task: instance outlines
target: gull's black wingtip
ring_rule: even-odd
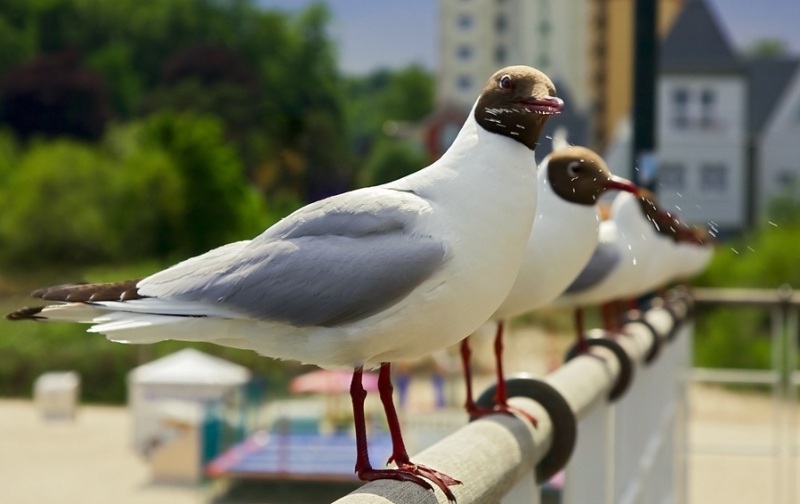
[[[10,321],[27,320],[43,320],[46,318],[37,315],[46,307],[44,306],[37,306],[35,307],[26,307],[5,315],[5,319]]]

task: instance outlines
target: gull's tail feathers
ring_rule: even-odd
[[[94,319],[107,313],[104,309],[91,305],[83,303],[66,303],[46,306],[27,307],[20,309],[6,315],[6,319],[14,321],[23,320],[50,321],[55,321],[79,323],[91,323]]]

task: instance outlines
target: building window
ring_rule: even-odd
[[[726,166],[722,164],[714,163],[716,164],[706,164],[701,167],[701,183],[700,185],[703,192],[710,193],[717,193],[717,194],[726,192],[728,183],[728,170]]]
[[[473,23],[473,17],[469,14],[463,13],[458,16],[457,23],[460,28],[466,30],[471,28]]]
[[[472,86],[472,78],[468,75],[460,75],[457,80],[457,87],[462,91],[469,91]]]
[[[689,93],[687,89],[683,88],[678,88],[673,91],[672,96],[672,101],[673,127],[678,130],[686,130],[689,126],[688,110],[689,100]]]
[[[465,45],[460,45],[457,50],[457,56],[463,60],[467,60],[471,59],[473,52],[471,46]]]
[[[497,33],[505,33],[508,27],[507,17],[502,13],[497,15],[496,21],[495,23]]]
[[[713,90],[707,89],[702,91],[701,98],[701,120],[700,125],[702,129],[713,129],[715,125],[716,94]]]
[[[659,182],[662,188],[665,189],[679,191],[684,190],[685,184],[685,168],[683,164],[675,162],[666,162],[661,164],[658,174]]]
[[[497,47],[495,51],[495,59],[496,63],[501,64],[505,64],[507,57],[507,51],[506,47],[501,45],[502,46],[497,46]]]

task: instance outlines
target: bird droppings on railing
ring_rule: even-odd
[[[691,315],[692,303],[686,295],[673,293],[668,299],[651,302],[652,307],[639,313],[630,313],[627,322],[617,334],[589,331],[590,353],[576,356],[540,380],[525,375],[507,380],[506,386],[514,406],[536,417],[539,424],[535,427],[519,419],[503,415],[494,415],[476,420],[414,457],[414,461],[438,468],[464,483],[452,489],[460,504],[500,502],[510,504],[523,501],[502,499],[515,485],[531,487],[536,494],[539,490],[531,481],[541,484],[545,478],[561,470],[570,460],[573,450],[580,453],[582,441],[580,425],[574,430],[575,423],[587,421],[598,408],[609,408],[610,399],[621,408],[620,419],[632,408],[631,400],[654,401],[651,395],[663,392],[664,407],[635,412],[659,435],[652,439],[636,430],[637,425],[629,425],[632,445],[639,451],[635,456],[640,468],[632,472],[646,478],[665,462],[667,443],[673,439],[670,429],[675,428],[676,402],[670,402],[669,391],[683,378],[679,368],[686,359],[685,352],[670,347],[682,338],[674,336]],[[447,502],[447,498],[438,489],[433,493],[416,486],[394,481],[379,481],[369,483],[339,500],[335,504],[398,504]],[[626,499],[639,496],[645,487],[639,482],[630,483],[620,475],[611,475],[608,480],[619,480],[618,488],[609,490],[613,485],[598,490],[596,502],[604,502],[604,492]],[[481,395],[481,405],[489,405],[493,396],[493,388]],[[566,504],[578,504],[577,493],[566,491]],[[629,383],[623,384],[626,362],[631,364]],[[525,495],[524,502],[538,502],[538,496]],[[522,492],[515,491],[510,499],[517,499]],[[653,347],[661,348],[660,352],[653,353]]]

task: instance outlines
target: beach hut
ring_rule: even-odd
[[[208,428],[208,414],[212,405],[218,404],[230,396],[234,396],[251,378],[251,372],[244,367],[193,349],[185,349],[136,368],[128,375],[128,398],[132,419],[133,441],[135,450],[149,459],[153,468],[154,479],[158,481],[193,482],[200,479],[207,441],[202,438],[214,430]]]

